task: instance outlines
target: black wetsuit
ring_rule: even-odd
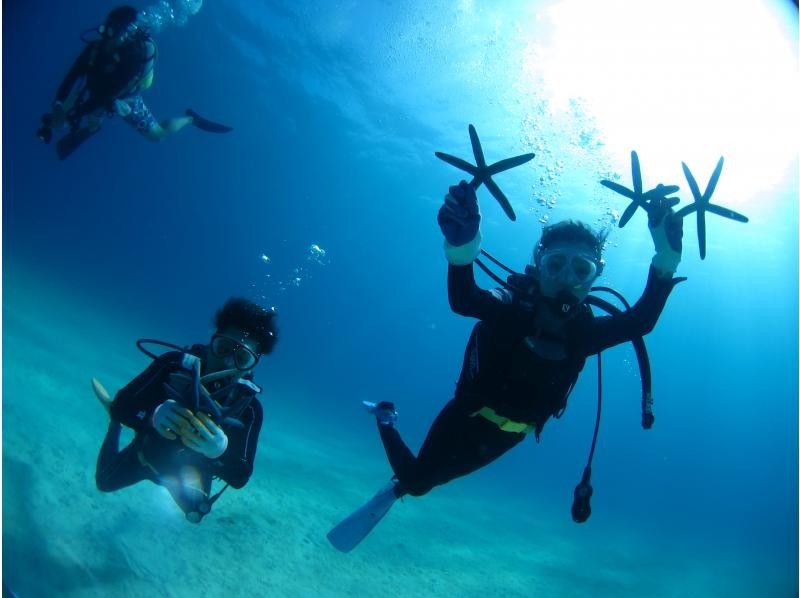
[[[251,477],[263,415],[262,405],[254,395],[238,416],[243,428],[219,424],[228,438],[228,447],[218,459],[210,459],[183,445],[180,439],[170,440],[161,436],[152,425],[152,417],[156,408],[168,398],[164,389],[164,383],[169,381],[170,374],[180,372],[182,353],[168,352],[157,359],[143,372],[117,393],[112,403],[110,412],[112,420],[98,456],[96,479],[98,490],[112,492],[144,480],[148,480],[166,487],[184,512],[198,512],[198,505],[208,501],[213,477],[219,478],[234,488],[242,488]],[[119,451],[120,423],[135,430],[134,440],[123,451]],[[195,344],[188,352],[204,361],[208,347]],[[211,392],[231,381],[222,380],[205,386]],[[187,474],[194,478],[187,484]],[[249,391],[237,388],[237,393]]]
[[[482,290],[475,283],[472,265],[450,266],[448,272],[448,291],[451,308],[458,314],[479,319],[469,339],[454,398],[444,407],[433,423],[417,457],[406,447],[395,427],[378,425],[387,456],[399,482],[396,493],[419,496],[444,483],[477,470],[494,460],[524,439],[526,433],[504,431],[495,423],[475,413],[488,406],[499,416],[530,425],[538,438],[546,421],[552,416],[559,417],[566,407],[567,399],[588,357],[610,347],[649,333],[653,328],[677,279],[658,277],[652,267],[642,297],[630,310],[614,316],[595,317],[585,303],[571,309],[571,317],[560,320],[544,316],[546,300],[519,296],[505,289]],[[541,346],[560,353],[557,358],[545,358],[532,348]]]
[[[100,110],[110,113],[113,109],[113,100],[133,94],[138,84],[151,68],[156,56],[155,44],[145,32],[140,31],[125,42],[111,50],[108,39],[89,42],[72,66],[56,92],[56,100],[62,103],[66,100],[78,80],[83,78],[83,84],[76,102],[67,115],[68,120],[73,128],[77,127],[83,117]]]

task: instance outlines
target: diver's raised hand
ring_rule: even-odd
[[[652,261],[653,266],[663,275],[670,275],[674,274],[681,259],[682,251],[683,219],[677,216],[674,211],[675,200],[668,198],[658,198],[652,200],[648,205],[648,225],[654,244],[656,252]]]
[[[450,187],[438,214],[438,223],[448,243],[453,246],[461,246],[473,241],[479,231],[480,215],[475,191],[466,181],[461,181],[458,185]]]
[[[453,265],[466,265],[471,263],[480,253],[481,238],[479,226],[481,217],[479,211],[475,189],[465,181],[461,181],[458,186],[451,186],[438,213],[438,223],[445,237],[445,254],[448,261]]]
[[[156,408],[152,418],[153,426],[160,435],[168,439],[173,440],[180,436],[190,433],[200,422],[190,410],[183,407],[172,399],[169,399]]]
[[[181,435],[181,440],[185,446],[201,454],[210,459],[214,459],[222,455],[228,447],[228,439],[223,430],[216,425],[210,417],[202,413],[197,414],[198,423],[191,432]]]

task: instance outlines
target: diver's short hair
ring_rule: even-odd
[[[261,354],[267,354],[271,353],[277,340],[277,330],[275,321],[276,313],[275,308],[264,308],[253,302],[241,297],[232,297],[215,313],[214,324],[218,332],[231,327],[239,328],[255,340],[257,344],[257,351]]]
[[[129,5],[124,5],[113,9],[108,14],[105,21],[105,26],[113,29],[116,34],[122,29],[133,23],[138,19],[139,13],[137,9]]]
[[[602,251],[608,234],[607,230],[597,232],[585,223],[575,220],[566,220],[544,227],[539,241],[534,250],[533,262],[538,264],[538,258],[543,251],[556,243],[567,242],[581,243],[590,247],[599,262],[602,258]]]

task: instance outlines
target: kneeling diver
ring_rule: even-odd
[[[263,308],[245,299],[232,298],[216,313],[215,323],[216,331],[208,345],[197,344],[187,349],[144,338],[137,343],[140,349],[155,361],[117,393],[113,401],[96,378],[92,382],[97,397],[110,414],[109,426],[97,459],[96,482],[99,491],[113,492],[145,480],[165,486],[191,523],[199,523],[228,485],[238,489],[246,485],[252,473],[263,416],[263,407],[255,395],[262,391],[253,381],[252,373],[261,356],[271,353],[277,338],[274,310]],[[120,451],[119,445],[122,424],[135,431],[134,441]],[[176,349],[157,356],[145,348],[145,344],[156,344]],[[212,496],[211,488],[214,477],[226,482],[224,488]]]

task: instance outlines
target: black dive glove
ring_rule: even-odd
[[[464,265],[469,264],[476,258],[480,251],[481,238],[480,231],[480,222],[481,218],[475,189],[465,181],[461,181],[458,185],[450,187],[438,214],[438,222],[445,239],[445,256],[452,265]]]

